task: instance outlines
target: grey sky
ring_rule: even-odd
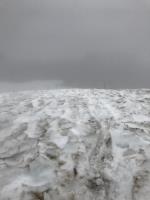
[[[149,87],[150,83],[149,77],[150,71],[150,5],[149,0],[0,0],[0,81],[11,81],[50,80],[63,80],[68,86],[87,87],[101,87],[105,86],[114,88],[122,88]]]

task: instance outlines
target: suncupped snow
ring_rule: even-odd
[[[150,200],[150,90],[103,90],[93,89],[89,90],[75,89],[62,90],[32,91],[0,94],[0,199],[4,200]]]

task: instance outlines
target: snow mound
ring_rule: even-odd
[[[150,90],[143,89],[139,90],[102,90],[94,89],[90,90],[74,89],[62,90],[36,91],[30,91],[14,93],[6,93],[0,94],[0,199],[4,200],[150,200]]]

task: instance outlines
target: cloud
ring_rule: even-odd
[[[102,79],[108,80],[112,87],[145,87],[149,86],[149,79],[148,75],[150,71],[150,44],[149,35],[150,31],[149,20],[150,15],[148,6],[147,0],[134,2],[134,0],[71,0],[13,0],[9,1],[3,0],[0,3],[0,81],[21,81],[50,80],[54,79],[58,80],[62,80],[70,86],[91,87],[98,87]]]

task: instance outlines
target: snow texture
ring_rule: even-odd
[[[103,90],[93,89],[89,90],[75,89],[62,90],[36,91],[28,91],[12,93],[4,93],[0,94],[0,200],[150,200],[150,90],[143,89],[139,90]]]

